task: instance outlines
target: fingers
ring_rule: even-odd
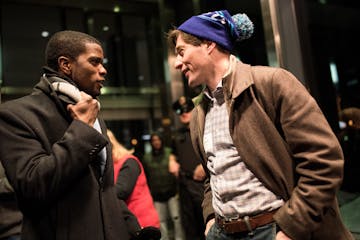
[[[193,178],[194,180],[199,181],[203,181],[205,179],[206,175],[206,174],[201,164],[197,165],[197,166],[194,171]]]
[[[99,111],[100,109],[100,104],[98,100],[93,98],[93,97],[86,93],[82,91],[80,92],[81,96],[81,101],[84,101],[88,103],[89,104],[95,104],[95,102]]]
[[[292,239],[288,237],[283,231],[279,231],[276,236],[276,240],[290,240]]]
[[[96,119],[100,108],[99,109],[99,104],[97,100],[93,98],[89,95],[84,92],[81,92],[81,100],[77,103],[75,105],[71,104],[68,105],[67,108],[73,119],[76,119],[82,121],[87,124],[91,126],[93,126],[94,123]]]
[[[215,222],[215,218],[211,219],[207,222],[205,231],[205,235],[206,237],[210,229]]]

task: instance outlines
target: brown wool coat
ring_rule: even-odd
[[[24,215],[22,239],[27,240],[50,240],[54,239],[69,240],[107,240],[130,239],[129,231],[125,222],[123,213],[128,215],[128,209],[122,207],[114,192],[113,167],[111,152],[106,135],[102,135],[98,131],[78,120],[71,120],[66,110],[66,106],[60,102],[45,80],[41,79],[35,88],[32,94],[0,105],[0,156],[8,177],[17,194],[19,205]],[[98,153],[105,145],[107,149],[107,161],[104,176],[100,178],[98,168]],[[104,121],[100,121],[102,132],[106,133]]]
[[[344,161],[342,151],[337,139],[315,101],[301,83],[290,73],[283,69],[260,66],[252,66],[244,64],[231,55],[231,73],[223,79],[223,89],[229,115],[229,128],[232,139],[241,157],[247,166],[266,187],[286,201],[284,206],[279,209],[274,217],[278,225],[294,240],[305,240],[309,239],[328,240],[352,239],[351,234],[344,226],[340,218],[336,195],[342,180],[343,168]],[[205,97],[193,112],[191,126],[192,141],[195,149],[206,166],[206,157],[203,146],[204,121],[208,103]],[[209,219],[213,214],[211,189],[207,178],[203,205],[204,219]]]

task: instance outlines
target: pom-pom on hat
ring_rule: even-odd
[[[219,11],[210,12],[195,16],[194,16],[187,20],[178,27],[178,29],[186,33],[193,35],[197,37],[215,42],[230,52],[233,49],[235,42],[241,41],[250,38],[254,32],[254,28],[253,24],[246,14],[236,14],[232,17],[227,10],[221,10]]]

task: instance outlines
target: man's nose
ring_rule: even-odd
[[[182,61],[177,58],[176,59],[174,63],[175,69],[181,69],[182,65],[183,65]]]
[[[105,76],[107,73],[107,71],[105,67],[101,64],[100,65],[100,71],[99,69],[100,75]]]

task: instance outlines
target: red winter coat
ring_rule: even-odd
[[[127,204],[130,211],[137,217],[141,227],[152,226],[156,227],[160,227],[160,224],[158,214],[154,206],[153,200],[149,189],[143,167],[141,163],[135,156],[131,155],[126,155],[114,162],[114,180],[116,184],[116,182],[121,168],[125,162],[129,159],[135,159],[138,163],[141,171],[138,177],[135,185],[133,190],[128,199],[124,199]]]

